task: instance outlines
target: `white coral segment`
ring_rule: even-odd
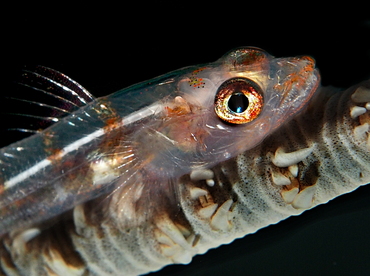
[[[206,184],[211,187],[213,187],[215,185],[215,181],[212,179],[206,179]]]
[[[272,180],[275,185],[287,185],[291,184],[291,180],[289,178],[278,172],[274,172],[273,170],[272,175]]]
[[[39,228],[31,228],[24,231],[17,235],[17,238],[13,239],[16,240],[21,240],[23,244],[28,242],[40,234],[41,232]]]
[[[198,212],[199,216],[205,219],[209,219],[215,212],[218,206],[218,204],[214,204],[210,205],[200,209]]]
[[[205,190],[200,188],[194,187],[190,189],[190,195],[191,199],[196,199],[202,196],[204,196],[208,194],[209,193]]]
[[[230,199],[226,201],[219,207],[214,215],[211,220],[211,225],[214,229],[218,230],[225,231],[229,230],[231,228],[231,224],[229,218],[230,208],[233,204],[233,200]]]
[[[298,193],[295,197],[292,203],[292,206],[297,209],[307,209],[311,207],[313,202],[313,198],[316,191],[316,186],[310,186],[306,188]]]
[[[369,89],[365,87],[358,87],[355,92],[351,95],[351,98],[353,102],[358,103],[370,102],[370,89]]]
[[[293,177],[297,177],[298,175],[298,165],[296,164],[294,164],[290,166],[289,165],[288,169],[290,173],[291,173]]]
[[[354,138],[357,140],[361,140],[366,139],[366,134],[370,131],[370,127],[368,123],[364,123],[364,124],[357,126],[354,129]]]
[[[207,169],[204,169],[200,170],[193,170],[190,174],[190,178],[192,181],[196,181],[203,180],[212,179],[214,176],[214,174],[212,170]]]
[[[83,266],[79,267],[73,266],[67,263],[61,255],[57,250],[50,249],[48,253],[49,253],[46,257],[48,260],[47,265],[51,271],[52,271],[57,275],[61,275],[80,276],[86,274],[85,266],[84,268]]]
[[[289,190],[283,190],[282,193],[281,192],[284,202],[286,202],[287,204],[291,204],[298,193],[299,192],[299,188],[298,187],[294,187],[296,188],[293,188]]]
[[[159,243],[162,252],[165,256],[169,258],[175,263],[179,263],[186,264],[191,261],[192,257],[195,253],[192,245],[194,238],[190,237],[191,238],[186,239],[184,235],[184,229],[180,228],[174,224],[168,219],[164,219],[158,222],[157,221],[157,226],[160,231],[156,231],[156,238]]]
[[[75,230],[77,234],[82,235],[82,234],[84,231],[86,224],[87,224],[84,209],[83,204],[79,204],[81,205],[77,205],[73,210],[73,217],[75,226]]]
[[[16,254],[20,255],[25,254],[26,250],[26,243],[33,239],[33,238],[37,236],[41,233],[40,229],[36,228],[31,228],[17,234],[14,236],[12,245]]]
[[[311,146],[311,147],[298,150],[288,153],[287,153],[280,147],[276,150],[275,154],[272,158],[272,163],[278,167],[288,167],[296,164],[303,160],[309,155],[311,154],[313,150],[313,146]]]
[[[191,247],[187,242],[180,230],[177,226],[172,223],[171,223],[166,220],[164,220],[157,223],[158,228],[171,239],[174,243],[178,244],[185,249],[191,250]]]
[[[363,114],[366,113],[367,109],[363,107],[355,106],[353,106],[350,111],[350,115],[352,119],[354,119]]]
[[[175,243],[170,239],[165,239],[165,237],[164,236],[161,236],[157,237],[158,240],[161,244],[161,250],[164,256],[165,256],[171,259],[175,263],[179,263],[186,264],[190,262],[192,257],[191,254],[183,250],[183,248],[179,245]]]
[[[190,178],[192,181],[196,181],[205,180],[207,185],[211,187],[214,186],[215,183],[213,179],[214,177],[214,173],[212,170],[206,169],[195,169],[197,170],[193,170],[190,174]]]

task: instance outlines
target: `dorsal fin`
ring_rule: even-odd
[[[25,138],[33,134],[41,131],[50,126],[79,108],[94,100],[94,97],[82,86],[67,76],[55,70],[42,66],[37,66],[31,69],[26,68],[22,70],[21,77],[16,81],[17,87],[16,91],[11,91],[11,96],[7,95],[1,100],[2,131],[6,131],[5,137],[14,136],[11,141],[7,142],[3,145]]]
[[[21,80],[17,83],[29,87],[44,93],[50,96],[53,96],[65,102],[65,104],[75,106],[75,108],[71,107],[73,109],[83,106],[92,101],[94,98],[85,88],[64,74],[52,69],[42,66],[36,66],[33,71],[24,69]]]

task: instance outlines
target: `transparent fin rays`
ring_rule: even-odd
[[[9,143],[17,141],[39,132],[55,123],[72,112],[94,100],[94,98],[84,87],[65,75],[55,70],[41,66],[23,69],[20,77],[15,82],[15,88],[10,97],[5,97],[1,99],[1,110],[2,122],[1,130],[7,135],[2,135],[15,137],[7,143]]]

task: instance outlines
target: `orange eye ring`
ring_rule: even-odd
[[[262,109],[263,103],[262,89],[254,82],[246,78],[233,78],[224,82],[219,88],[216,94],[215,103],[215,111],[219,118],[231,124],[244,124],[253,121],[260,113]]]

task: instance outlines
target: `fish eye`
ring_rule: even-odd
[[[215,111],[219,118],[231,124],[244,124],[253,121],[260,113],[262,109],[263,103],[262,89],[256,83],[249,79],[245,78],[233,78],[223,82],[217,91],[215,99]]]

